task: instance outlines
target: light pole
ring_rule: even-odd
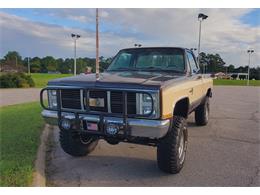
[[[71,36],[74,41],[74,75],[76,75],[76,40],[80,38],[81,36],[77,34],[71,34]]]
[[[190,48],[190,49],[192,52],[197,50],[197,48]]]
[[[31,58],[27,57],[28,63],[28,73],[30,76],[30,59]]]
[[[251,54],[255,51],[253,49],[249,49],[250,50],[247,50],[248,55],[249,54],[248,69],[248,73],[247,78],[248,76],[247,81],[247,86],[249,86],[249,82],[250,68],[250,58]]]
[[[202,21],[208,18],[208,16],[202,13],[200,13],[198,14],[199,26],[199,36],[198,51],[198,65],[200,65],[200,49],[201,35],[201,25]],[[205,67],[203,64],[203,75],[205,72]]]

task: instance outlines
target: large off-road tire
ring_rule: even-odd
[[[60,144],[63,150],[67,153],[73,156],[85,156],[94,150],[96,146],[98,143],[98,139],[84,135],[80,135],[79,133],[68,130],[60,129]]]
[[[172,123],[172,126],[167,135],[160,140],[157,147],[157,159],[158,167],[163,171],[167,173],[171,173],[174,174],[179,173],[182,168],[184,164],[187,148],[187,141],[188,135],[185,118],[177,116],[174,116]]]
[[[206,97],[204,102],[195,109],[195,121],[196,125],[201,126],[207,125],[207,124],[209,120],[210,105],[209,101],[209,97]]]

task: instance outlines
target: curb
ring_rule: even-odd
[[[41,135],[40,141],[40,145],[37,152],[37,157],[35,163],[35,171],[33,174],[32,188],[33,187],[45,187],[46,185],[46,177],[45,173],[46,163],[46,156],[48,140],[51,131],[51,127],[50,126],[46,124],[44,127],[44,129]]]

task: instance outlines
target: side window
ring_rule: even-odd
[[[198,69],[193,55],[189,52],[187,52],[187,55],[190,66],[192,73],[193,74],[198,72]]]

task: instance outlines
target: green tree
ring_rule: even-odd
[[[207,54],[202,52],[201,54],[200,52],[200,63],[201,67],[200,67],[202,70],[202,66],[205,65],[206,65],[206,72],[209,73],[214,73],[222,71],[225,71],[225,66],[224,68],[225,63],[224,61],[219,54]]]
[[[37,73],[41,71],[41,59],[39,57],[35,57],[31,59],[30,62],[30,71],[33,73]]]
[[[74,60],[70,58],[66,58],[62,63],[58,63],[57,67],[59,72],[63,73],[61,74],[65,74],[72,73],[73,72],[73,68]]]
[[[16,66],[16,65],[18,66],[23,64],[22,62],[22,58],[20,54],[16,51],[9,51],[4,57],[4,63],[7,65],[11,65]]]
[[[260,67],[255,67],[257,68],[250,68],[250,79],[260,80]]]
[[[57,63],[55,59],[51,56],[47,56],[43,58],[42,57],[41,64],[41,72],[45,72],[45,73],[49,71],[57,71]]]
[[[231,64],[230,64],[227,69],[228,69],[229,74],[230,73],[233,73],[235,70],[235,66]]]

